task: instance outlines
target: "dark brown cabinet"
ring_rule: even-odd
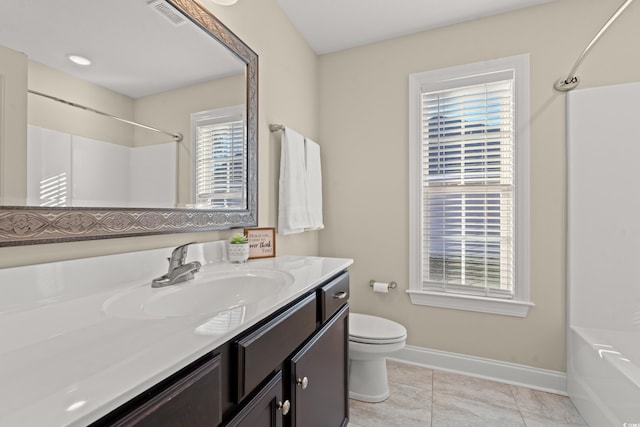
[[[92,426],[214,427],[219,426],[248,427],[345,427],[348,421],[348,316],[349,276],[347,272],[342,272],[299,298],[190,365],[96,422]]]
[[[294,421],[292,425],[308,427],[336,427],[348,424],[348,307],[345,306],[312,339],[291,358],[290,367],[291,386],[293,390],[291,397],[291,416]]]
[[[348,305],[345,303],[336,315],[325,324],[300,347],[293,354],[280,364],[285,371],[285,382],[281,382],[282,374],[279,370],[274,379],[260,389],[256,396],[249,400],[242,410],[227,426],[269,426],[280,425],[302,427],[338,427],[346,425],[348,421],[348,370]],[[261,331],[260,337],[268,336],[273,325],[267,324]],[[309,306],[306,300],[294,306],[299,310]],[[253,425],[245,420],[252,420]]]
[[[220,354],[213,357],[208,356],[193,364],[173,377],[145,393],[95,424],[100,426],[137,427],[175,427],[216,426],[220,423],[222,415],[221,406],[221,377]]]
[[[319,305],[318,312],[321,323],[324,323],[349,300],[349,273],[344,273],[318,288],[318,299]]]
[[[288,413],[290,402],[282,400],[282,372],[278,371],[270,381],[260,389],[259,393],[252,399],[243,408],[226,426],[231,427],[281,427],[283,424],[283,412]]]
[[[268,322],[245,336],[237,342],[238,366],[238,401],[250,392],[272,372],[282,365],[283,361],[309,337],[316,329],[316,298],[314,294],[308,296]]]

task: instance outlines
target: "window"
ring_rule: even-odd
[[[246,126],[243,111],[244,106],[237,106],[200,112],[192,114],[193,156],[193,167],[194,173],[192,183],[192,203],[194,207],[213,209],[234,209],[243,210],[247,209],[246,190],[247,153],[245,140]]]
[[[525,316],[533,304],[529,301],[528,236],[528,118],[529,114],[528,77],[528,54],[410,75],[410,182],[412,187],[410,199],[410,295],[412,303],[519,316]]]
[[[40,192],[39,197],[39,206],[46,207],[67,207],[67,195],[68,191],[67,172],[61,172],[59,174],[41,179],[39,188]]]

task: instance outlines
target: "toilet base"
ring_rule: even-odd
[[[349,369],[349,398],[357,400],[372,403],[382,402],[389,397],[389,390],[387,376],[386,361],[386,357],[377,357],[376,359],[364,360],[351,359]]]

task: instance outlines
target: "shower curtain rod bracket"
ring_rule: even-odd
[[[561,79],[556,82],[554,86],[554,88],[558,91],[562,92],[566,92],[571,90],[575,88],[580,83],[580,79],[576,76],[573,76],[573,77],[569,79]]]

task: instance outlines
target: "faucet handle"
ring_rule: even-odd
[[[190,245],[196,242],[191,242],[179,246],[175,248],[172,252],[171,257],[168,259],[173,268],[178,266],[183,265],[186,259],[189,245]]]

